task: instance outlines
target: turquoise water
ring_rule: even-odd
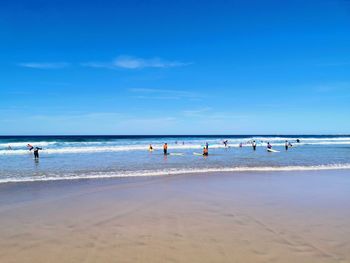
[[[24,136],[18,137],[14,136],[0,137],[0,183],[26,181],[110,177],[164,175],[183,173],[192,173],[212,171],[245,171],[264,170],[268,171],[279,170],[307,170],[330,169],[350,169],[350,135],[334,136],[319,135],[297,136],[268,136],[251,135],[247,136]],[[44,149],[40,153],[40,160],[34,160],[33,153],[28,151],[26,145],[29,143]],[[209,157],[197,156],[192,153],[201,153],[202,149],[207,141],[209,145]],[[175,155],[163,156],[162,147],[163,142],[168,142],[169,153],[177,153],[183,155]],[[270,142],[278,153],[270,153],[266,151],[266,142]],[[290,141],[294,146],[285,152],[284,145],[285,140]],[[253,151],[250,142],[255,139],[257,143],[257,150]],[[153,145],[155,152],[147,151],[149,144]],[[228,140],[228,148],[223,145],[223,140]],[[238,147],[241,142],[243,147]],[[295,141],[299,139],[299,144]]]

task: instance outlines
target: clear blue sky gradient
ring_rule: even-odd
[[[15,1],[0,1],[0,135],[43,134],[331,134],[350,134],[350,1],[323,0],[311,1],[160,1]]]

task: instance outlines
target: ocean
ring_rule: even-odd
[[[343,169],[350,169],[350,135],[231,135],[219,136],[191,135],[189,136],[0,136],[0,183],[57,180],[67,180],[89,178],[102,178],[136,176],[163,176],[187,173],[215,172],[270,171]],[[25,147],[28,143],[42,148],[39,161],[34,159],[33,154]],[[201,153],[205,143],[209,143],[209,157],[204,157],[193,153]],[[163,156],[162,146],[167,141],[170,155]],[[280,152],[272,153],[266,151],[267,142],[271,143],[274,149]],[[294,145],[287,152],[284,148],[285,139]],[[253,151],[251,144],[252,139],[257,142],[257,150]],[[151,143],[155,150],[149,153],[148,148]],[[228,140],[228,148],[223,145],[223,140]],[[243,147],[238,147],[241,142]]]

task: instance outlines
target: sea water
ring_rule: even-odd
[[[250,135],[240,136],[233,136],[0,136],[0,183],[51,180],[137,176],[165,176],[174,174],[229,171],[233,172],[246,171],[272,171],[338,169],[350,169],[350,135],[297,135],[293,136],[273,135],[268,136]],[[27,147],[28,143],[36,147],[42,147],[39,160],[35,160],[33,154]],[[200,153],[207,142],[209,146],[209,157],[204,157],[192,153]],[[267,141],[271,143],[274,149],[280,151],[275,153],[266,152]],[[168,151],[170,155],[164,156],[162,146],[164,142],[168,143]],[[294,145],[286,151],[284,145],[286,140]],[[253,151],[251,143],[254,139],[257,143],[257,150]],[[150,144],[154,147],[154,152],[149,152],[148,148]],[[227,147],[223,144],[224,139],[229,141]],[[241,142],[243,147],[238,147]],[[182,155],[171,155],[173,153]]]

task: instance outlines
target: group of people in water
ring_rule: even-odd
[[[39,150],[43,149],[39,147],[35,147],[32,145],[27,143],[27,147],[30,152],[33,151],[34,157],[35,159],[39,159]],[[202,155],[204,156],[208,156],[209,154],[209,145],[207,141],[203,149]],[[163,147],[163,151],[164,155],[168,155],[168,144],[164,142]],[[247,143],[251,143],[251,145],[254,151],[256,151],[257,144],[258,143],[254,140]],[[290,148],[288,147],[293,147],[292,143],[286,140],[285,143],[285,149],[286,151]],[[224,140],[222,143],[224,144],[225,148],[229,147],[228,144],[228,140]],[[272,145],[268,141],[267,144],[267,149],[272,149]],[[152,145],[150,143],[149,147],[149,151],[153,151],[154,149]],[[244,146],[242,142],[238,144],[240,148]],[[12,146],[8,146],[8,150],[12,150]],[[299,138],[295,141],[300,144],[300,142]],[[184,145],[184,142],[181,143]],[[177,140],[176,143],[177,145]]]
[[[203,148],[202,156],[208,156],[209,154],[209,145],[207,141],[205,145]],[[164,155],[168,155],[168,145],[169,144],[165,143],[163,145],[163,151]],[[285,142],[285,149],[286,151],[290,148],[288,147],[293,147],[292,143],[287,140]],[[251,143],[251,145],[254,151],[256,151],[257,143],[254,139],[253,141],[247,143]],[[224,140],[223,143],[226,149],[228,146],[228,140]],[[271,146],[270,142],[267,142],[267,149],[272,149],[272,144]],[[153,151],[154,149],[152,145],[150,143],[149,147],[149,151]],[[243,147],[243,143],[242,142],[238,144],[240,148]],[[300,141],[298,138],[295,142],[300,143]]]

